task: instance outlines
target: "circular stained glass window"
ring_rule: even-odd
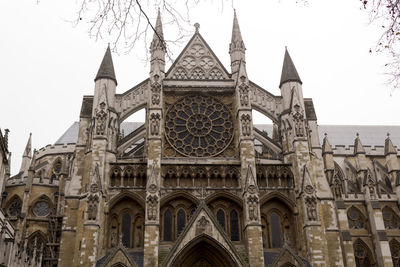
[[[50,212],[50,207],[48,202],[44,201],[38,201],[34,206],[33,211],[36,216],[40,216],[42,217],[47,216]]]
[[[175,102],[169,109],[166,114],[165,127],[166,136],[168,141],[177,151],[186,156],[199,157],[213,156],[222,152],[229,144],[233,137],[233,126],[231,113],[225,105],[215,98],[208,96],[197,95],[195,96],[187,96]]]

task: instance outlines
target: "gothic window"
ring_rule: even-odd
[[[182,209],[180,209],[177,214],[177,235],[178,237],[184,228],[186,223],[186,214],[184,210]]]
[[[352,229],[361,229],[365,228],[365,221],[364,217],[359,210],[353,207],[351,208],[350,208],[347,214],[348,216],[349,228]]]
[[[217,212],[217,220],[220,225],[221,225],[224,230],[225,230],[225,212],[221,209],[220,208]]]
[[[122,224],[121,228],[122,234],[122,243],[125,247],[129,248],[131,245],[131,215],[127,212],[122,215]]]
[[[388,190],[389,188],[392,193],[393,191],[393,190],[391,182],[388,176],[385,176],[385,183],[388,188]]]
[[[389,242],[390,247],[393,264],[394,267],[400,267],[400,244],[397,240],[393,239]]]
[[[38,231],[34,233],[28,238],[28,243],[26,249],[27,249],[26,253],[29,259],[31,262],[35,257],[37,261],[41,258],[43,259],[41,267],[42,266],[52,266],[47,262],[45,260],[51,256],[49,252],[48,248],[46,245],[46,240],[43,234],[39,231]],[[38,262],[35,264],[32,262],[31,263],[38,267],[40,263]],[[36,253],[36,255],[33,254]]]
[[[165,122],[165,128],[166,138],[173,148],[185,156],[201,157],[214,156],[222,152],[230,144],[233,137],[233,121],[232,116],[228,107],[214,97],[198,95],[192,95],[180,99],[173,104],[167,112]]]
[[[132,168],[128,168],[124,170],[124,186],[128,186],[130,187],[134,186],[134,177]]]
[[[281,226],[280,217],[277,213],[273,212],[272,211],[270,218],[270,226],[271,240],[271,244],[272,248],[278,248],[282,247]]]
[[[164,213],[164,223],[163,221],[164,226],[164,230],[163,234],[164,238],[164,241],[172,241],[172,215],[170,210],[168,208]]]
[[[399,219],[399,218],[390,207],[386,207],[382,209],[384,224],[386,229],[399,229],[400,224]]]
[[[356,267],[370,267],[375,266],[374,263],[372,255],[369,249],[366,244],[359,239],[354,243],[353,247],[354,249],[354,254],[356,263]]]
[[[8,215],[12,217],[16,217],[20,215],[22,207],[22,203],[21,199],[17,196],[14,196],[11,200],[7,210]]]
[[[62,168],[62,164],[61,159],[57,159],[54,165],[53,170],[54,173],[58,174],[60,173]]]
[[[240,241],[239,238],[239,225],[238,214],[236,210],[232,210],[230,213],[230,230],[231,240],[234,241]]]

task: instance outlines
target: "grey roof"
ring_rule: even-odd
[[[67,130],[55,143],[56,144],[61,144],[76,143],[78,139],[79,126],[79,122],[74,122]],[[144,123],[142,122],[123,122],[121,125],[121,133],[123,130],[124,136],[126,136],[138,128]]]
[[[332,147],[337,146],[353,146],[357,133],[359,133],[359,137],[363,146],[384,146],[387,133],[390,133],[390,137],[394,146],[400,147],[400,126],[375,126],[353,125],[319,125],[318,130],[321,144],[324,137],[324,133],[327,133],[328,139]],[[57,140],[55,144],[59,144],[76,143],[78,138],[79,124],[78,122],[74,122],[62,136]],[[143,124],[143,122],[123,122],[121,125],[121,131],[123,131],[125,137]],[[272,124],[258,124],[254,126],[258,128],[258,129],[266,131],[271,138],[272,136]]]
[[[291,58],[287,49],[286,48],[285,53],[284,60],[282,69],[280,85],[279,86],[280,88],[282,84],[286,82],[295,81],[302,83],[294,64]]]
[[[113,63],[110,47],[108,46],[103,59],[101,63],[100,67],[96,76],[95,81],[99,79],[104,78],[114,80],[117,85],[117,83]]]

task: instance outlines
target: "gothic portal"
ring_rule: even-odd
[[[398,205],[400,177],[399,152],[392,142],[400,144],[400,127],[358,126],[318,126],[312,99],[303,97],[302,81],[287,50],[285,52],[280,85],[281,95],[275,96],[251,81],[246,70],[245,49],[236,14],[233,21],[232,40],[229,47],[232,68],[228,72],[200,34],[198,25],[193,36],[169,69],[165,71],[165,47],[160,14],[158,14],[155,34],[150,48],[151,64],[149,78],[123,93],[116,94],[117,83],[110,48],[106,52],[95,79],[94,94],[83,98],[79,121],[73,124],[55,144],[31,153],[31,138],[27,144],[20,172],[12,177],[5,176],[1,207],[15,230],[15,237],[6,239],[14,248],[7,258],[8,266],[97,266],[172,267],[351,266],[400,266],[400,213]],[[126,118],[144,107],[146,111],[146,123],[125,122]],[[262,125],[253,125],[253,110],[263,113],[273,123]],[[368,146],[362,146],[361,139],[366,140]]]

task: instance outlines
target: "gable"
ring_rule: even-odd
[[[226,80],[230,79],[229,74],[222,64],[199,33],[196,32],[166,74],[166,79],[179,80]]]

